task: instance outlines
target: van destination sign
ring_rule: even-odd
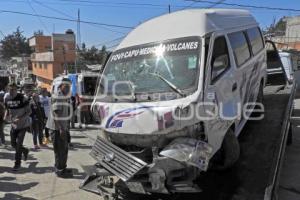
[[[147,47],[143,47],[133,48],[129,50],[122,50],[121,52],[117,52],[113,54],[110,60],[111,62],[119,61],[124,59],[128,59],[140,56],[152,55],[161,55],[164,53],[168,53],[182,51],[186,51],[197,50],[199,47],[199,41],[187,41],[185,42],[176,42],[164,44],[161,44],[157,45],[157,44]]]

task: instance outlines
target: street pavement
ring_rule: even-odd
[[[68,168],[72,168],[74,172],[74,177],[69,179],[57,178],[53,172],[54,158],[53,148],[51,144],[46,148],[36,151],[32,149],[33,145],[31,133],[27,133],[25,138],[24,145],[30,148],[30,153],[27,161],[22,163],[22,169],[18,172],[13,172],[12,168],[14,164],[14,150],[9,145],[6,147],[0,146],[0,199],[7,200],[62,200],[77,200],[101,199],[99,196],[79,189],[79,185],[86,176],[81,166],[94,164],[95,162],[89,155],[92,145],[97,134],[97,130],[74,129],[71,132],[74,148],[69,151],[68,164]],[[10,125],[5,126],[6,140],[9,141],[9,135]]]
[[[280,200],[295,200],[300,199],[300,175],[299,171],[300,167],[300,155],[299,157],[300,149],[300,127],[294,127],[293,137],[293,141],[292,145],[288,146],[286,149],[285,155],[285,159],[281,173],[278,198]]]

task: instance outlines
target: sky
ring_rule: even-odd
[[[33,16],[29,16],[11,13],[1,12],[1,10],[5,10],[30,13],[35,14],[61,18],[77,19],[78,9],[80,9],[80,17],[82,21],[86,21],[100,23],[105,23],[110,25],[125,26],[124,28],[81,23],[81,42],[85,42],[88,48],[94,45],[97,47],[105,46],[113,48],[131,29],[127,27],[134,27],[146,20],[150,19],[157,16],[168,13],[168,6],[169,4],[172,12],[189,7],[205,8],[213,4],[200,2],[195,4],[188,0],[96,0],[0,0],[0,40],[4,35],[12,33],[18,26],[23,31],[24,35],[28,38],[32,36],[34,31],[42,30],[46,36],[54,33],[62,33],[71,28],[76,34],[77,30],[77,23],[70,21],[64,21]],[[277,20],[284,16],[291,16],[300,15],[300,11],[280,11],[272,9],[246,8],[254,15],[262,28],[269,26],[275,18]],[[223,0],[224,3],[228,3],[252,5],[262,7],[270,7],[300,9],[300,4],[299,0]],[[240,7],[219,4],[214,7],[218,8],[238,8]],[[218,0],[209,0],[217,2]]]

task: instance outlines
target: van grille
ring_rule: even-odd
[[[147,165],[146,163],[138,158],[134,157],[134,156],[118,147],[110,142],[105,140],[100,137],[97,137],[97,139],[94,145],[90,154],[91,156],[101,164],[101,166],[112,173],[117,176],[124,181],[127,181]]]

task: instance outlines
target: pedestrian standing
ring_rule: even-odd
[[[15,171],[19,170],[21,166],[21,162],[22,154],[24,155],[24,161],[26,161],[28,156],[29,150],[23,146],[23,143],[26,131],[30,126],[30,117],[31,111],[28,99],[22,94],[17,92],[17,85],[14,83],[10,83],[8,86],[9,92],[5,95],[4,100],[5,105],[7,110],[6,115],[10,114],[9,115],[11,120],[11,129],[10,133],[11,137],[11,144],[15,151],[15,164],[13,168],[14,172]]]
[[[6,142],[5,139],[4,127],[5,123],[4,118],[5,112],[4,99],[4,95],[5,93],[1,91],[0,94],[0,145],[5,145]]]
[[[40,101],[42,106],[45,113],[45,125],[49,116],[50,110],[50,97],[48,96],[48,92],[46,88],[42,88],[41,94],[40,97]],[[50,140],[49,129],[45,126],[44,125],[45,135],[45,136],[43,140],[43,144],[46,145],[50,142]]]
[[[40,149],[40,145],[42,147],[47,146],[43,144],[43,130],[45,119],[45,113],[43,108],[39,100],[39,95],[35,93],[34,93],[30,101],[31,111],[32,111],[31,116],[30,114],[32,120],[31,131],[33,135],[33,140],[34,148],[35,150]],[[39,146],[38,144],[39,142]]]
[[[73,176],[72,170],[68,169],[67,170],[68,148],[68,134],[69,130],[70,116],[69,111],[71,106],[69,101],[70,97],[70,85],[71,83],[69,79],[63,78],[61,83],[59,85],[57,94],[53,94],[51,98],[50,114],[46,126],[49,128],[52,140],[54,150],[55,160],[55,172],[58,177],[67,178]]]
[[[84,96],[80,96],[78,95],[76,96],[76,100],[78,103],[78,108],[80,109],[77,109],[77,115],[79,115],[80,116],[76,118],[79,119],[79,128],[82,128],[82,125],[85,124],[85,125],[90,123],[90,116],[89,112],[88,99],[85,99]]]

